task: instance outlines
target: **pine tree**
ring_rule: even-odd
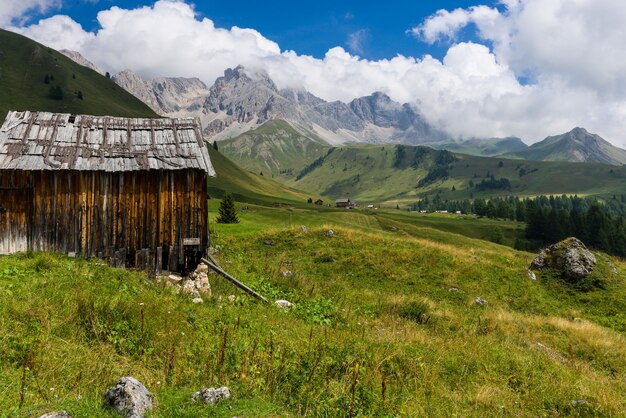
[[[45,84],[49,84],[50,82],[50,78],[49,74],[46,73],[44,78],[44,82]]]
[[[231,193],[226,193],[223,198],[220,205],[219,210],[218,208],[219,216],[217,219],[217,223],[228,223],[226,224],[238,223],[239,221],[237,217],[234,201]]]
[[[213,145],[214,150],[217,151],[218,151],[218,146],[217,141],[214,140]]]

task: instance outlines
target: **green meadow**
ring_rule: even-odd
[[[142,272],[110,268],[97,260],[81,260],[53,254],[19,254],[0,258],[0,416],[32,416],[63,408],[75,417],[112,416],[102,409],[102,393],[123,375],[133,375],[153,392],[156,403],[150,417],[381,416],[623,416],[626,411],[624,374],[626,370],[626,263],[600,254],[593,278],[601,287],[579,289],[548,273],[530,281],[526,269],[534,255],[481,239],[481,235],[495,224],[449,215],[426,215],[403,212],[320,209],[308,204],[272,206],[238,202],[240,223],[228,225],[214,223],[219,202],[212,198],[209,217],[216,259],[227,271],[271,300],[286,299],[295,304],[287,311],[253,300],[216,275],[209,276],[214,296],[194,305],[188,297],[177,295]],[[224,385],[230,387],[233,397],[213,407],[190,403],[191,394],[203,387]],[[518,232],[518,224],[499,223],[508,240]],[[488,301],[488,306],[474,304],[476,296]]]

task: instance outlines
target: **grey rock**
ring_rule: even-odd
[[[527,272],[528,278],[531,280],[536,280],[536,276],[534,272],[533,271],[529,269]]]
[[[301,225],[300,228],[301,232],[306,233],[308,233],[308,229],[305,225]]]
[[[202,298],[198,297],[199,298],[193,298],[192,301],[193,303],[198,304],[199,304],[204,302]]]
[[[106,406],[113,409],[127,418],[143,418],[146,412],[152,408],[152,404],[153,396],[142,383],[132,377],[121,377],[115,386],[108,389],[103,398]]]
[[[571,400],[570,403],[573,407],[576,407],[584,405],[588,403],[588,401],[584,399],[580,399],[578,400]]]
[[[58,411],[60,412],[55,412],[47,413],[43,415],[42,415],[38,418],[71,418],[71,416],[65,411]]]
[[[592,271],[597,261],[595,257],[585,246],[581,241],[574,237],[570,237],[541,251],[532,262],[529,268],[532,270],[541,270],[547,268],[551,268],[556,270],[563,276],[568,279],[577,280],[581,279],[589,275]]]
[[[189,279],[184,281],[182,285],[182,290],[183,294],[190,296],[192,299],[199,298],[201,297],[199,292],[194,281]]]
[[[464,293],[464,291],[456,287],[452,287],[448,289],[449,292],[453,292]]]
[[[178,275],[174,274],[169,274],[171,275],[167,276],[167,280],[172,284],[177,285],[181,283],[182,279],[182,277]]]
[[[224,386],[219,388],[205,388],[199,391],[194,393],[191,398],[193,402],[202,401],[207,404],[215,404],[224,399],[230,398],[231,394],[229,388]]]
[[[276,306],[282,309],[287,309],[292,307],[293,305],[292,303],[286,300],[276,300],[275,303]]]
[[[281,272],[281,276],[284,278],[287,278],[292,276],[294,274],[289,270],[285,270]]]
[[[332,237],[336,234],[335,233],[332,229],[325,231],[325,235],[328,237]]]
[[[480,297],[476,297],[474,301],[475,303],[476,304],[486,306],[484,305],[488,305],[488,302]]]

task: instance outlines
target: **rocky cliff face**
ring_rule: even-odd
[[[89,68],[103,75],[105,73],[94,64],[79,53],[80,52],[64,49],[59,51],[60,52],[77,63],[84,66]]]
[[[163,115],[174,114],[178,112],[190,113],[201,109],[205,98],[209,91],[205,84],[197,78],[156,78],[146,82],[133,72],[127,69],[113,76],[112,79],[119,85],[134,95],[148,105],[156,112]]]
[[[327,102],[304,90],[288,89],[279,90],[266,73],[246,71],[241,65],[233,69],[229,69],[208,89],[199,79],[167,78],[144,81],[127,69],[114,76],[114,81],[153,108],[158,114],[201,117],[204,128],[204,134],[209,138],[218,140],[236,136],[243,132],[257,127],[271,120],[284,120],[303,133],[321,138],[332,144],[347,142],[367,142],[376,143],[399,142],[415,144],[446,139],[445,135],[429,126],[414,106],[395,102],[383,93],[377,93],[345,103],[339,101]]]

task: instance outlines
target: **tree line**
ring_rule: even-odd
[[[575,236],[591,247],[615,255],[626,257],[626,193],[603,200],[573,196],[539,196],[535,198],[501,197],[486,199],[444,200],[437,194],[431,200],[427,197],[415,203],[410,209],[420,211],[446,210],[450,212],[459,211],[483,217],[512,220],[526,223],[525,239],[519,239],[515,248],[526,250],[535,250],[539,247],[557,242],[570,236]]]

